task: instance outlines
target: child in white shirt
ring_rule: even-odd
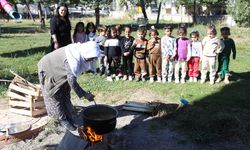
[[[193,31],[190,33],[190,37],[191,41],[189,45],[188,46],[188,51],[190,51],[188,58],[190,58],[188,62],[188,70],[189,82],[197,82],[197,79],[199,75],[199,70],[200,58],[202,55],[202,43],[203,42],[199,41],[199,32],[197,31]]]
[[[168,25],[164,27],[165,31],[165,36],[162,37],[161,43],[161,47],[162,65],[162,83],[165,83],[166,81],[171,82],[173,77],[174,64],[174,60],[176,53],[176,38],[172,36],[172,30],[173,30],[172,26]]]
[[[206,78],[208,70],[209,68],[210,74],[210,84],[213,85],[215,81],[216,69],[215,70],[216,61],[216,57],[224,48],[224,44],[220,39],[216,37],[217,32],[215,27],[213,24],[209,24],[207,28],[207,36],[203,39],[202,43],[203,47],[202,66],[201,71],[201,84],[205,83]]]

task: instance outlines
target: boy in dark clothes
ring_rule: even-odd
[[[100,57],[98,58],[99,62],[99,65],[100,75],[103,75],[105,72],[107,59],[104,54],[104,44],[107,39],[106,33],[107,31],[107,29],[105,25],[99,25],[98,30],[99,36],[94,40],[99,44],[100,48]]]
[[[107,58],[107,64],[106,68],[107,72],[107,81],[113,81],[112,76],[112,71],[111,66],[113,61],[114,71],[113,73],[116,75],[116,80],[120,80],[118,79],[122,76],[121,71],[121,54],[120,41],[117,36],[117,32],[116,28],[112,27],[110,30],[110,33],[107,40],[105,41],[104,48],[104,53]]]
[[[233,56],[232,58],[235,60],[236,56],[236,49],[235,44],[233,39],[229,38],[230,32],[230,28],[228,27],[224,27],[220,30],[223,38],[221,39],[224,43],[225,47],[222,51],[223,52],[219,53],[218,60],[218,72],[219,78],[215,81],[218,82],[219,82],[224,79],[224,82],[227,84],[229,84],[229,64],[231,52],[232,50]]]
[[[122,58],[124,70],[123,71],[123,80],[125,80],[129,79],[130,81],[132,80],[132,76],[133,70],[132,71],[133,65],[132,67],[133,55],[133,51],[131,49],[132,43],[133,45],[134,37],[131,36],[131,29],[130,27],[126,27],[124,28],[124,32],[125,36],[121,39],[121,44]]]

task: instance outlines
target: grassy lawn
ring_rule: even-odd
[[[187,83],[182,85],[173,83],[163,84],[155,83],[151,84],[147,82],[135,82],[121,81],[112,83],[105,81],[105,77],[87,74],[80,77],[79,84],[87,90],[90,90],[97,95],[99,99],[107,103],[116,104],[121,98],[125,99],[134,93],[135,89],[140,90],[150,90],[164,98],[164,102],[172,102],[179,103],[179,98],[184,98],[190,101],[190,105],[177,110],[174,114],[163,118],[163,122],[176,122],[174,128],[186,134],[195,141],[201,143],[208,143],[223,140],[240,140],[246,142],[250,140],[250,92],[250,59],[249,61],[250,53],[250,40],[249,36],[250,32],[250,28],[244,28],[232,27],[231,36],[236,41],[237,51],[237,57],[235,61],[231,59],[230,66],[232,73],[231,80],[233,81],[228,85],[221,83],[210,86],[207,82],[206,84],[192,83]],[[9,70],[12,70],[33,83],[38,83],[37,72],[37,63],[42,56],[49,52],[49,39],[50,39],[48,23],[47,24],[47,30],[43,32],[39,31],[38,24],[25,20],[21,23],[12,23],[14,22],[5,23],[1,20],[2,28],[2,33],[0,37],[0,79],[12,79],[13,77]],[[194,29],[198,29],[203,39],[205,32],[205,26],[201,25],[197,25],[188,27],[189,32]],[[1,96],[4,97],[9,84],[0,83],[0,88]],[[125,21],[113,20],[113,24],[120,23],[129,24],[133,21]],[[106,24],[110,24],[107,19],[103,19],[101,23]],[[72,20],[72,28],[74,28],[75,23],[80,20]],[[163,30],[159,29],[161,37],[163,34]],[[95,21],[87,18],[84,22],[91,21]],[[176,35],[176,27],[173,34]],[[72,98],[77,98],[74,94]],[[217,25],[218,29],[221,27]]]

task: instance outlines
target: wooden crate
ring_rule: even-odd
[[[34,117],[35,116],[40,116],[46,113],[46,110],[43,98],[40,87],[27,81],[21,77],[19,75],[15,74],[15,77],[10,84],[9,87],[7,94],[10,98],[9,101],[10,111],[16,113],[20,114]]]

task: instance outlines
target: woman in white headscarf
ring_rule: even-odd
[[[79,98],[83,97],[90,101],[94,101],[94,96],[89,92],[84,91],[77,82],[77,77],[84,72],[88,70],[90,62],[98,58],[100,54],[100,50],[99,45],[92,41],[84,43],[75,43],[61,48],[46,55],[39,61],[38,66],[38,74],[47,111],[48,115],[54,117],[59,120],[60,124],[65,128],[69,130],[76,130],[75,114],[70,98],[70,89],[72,88]]]

